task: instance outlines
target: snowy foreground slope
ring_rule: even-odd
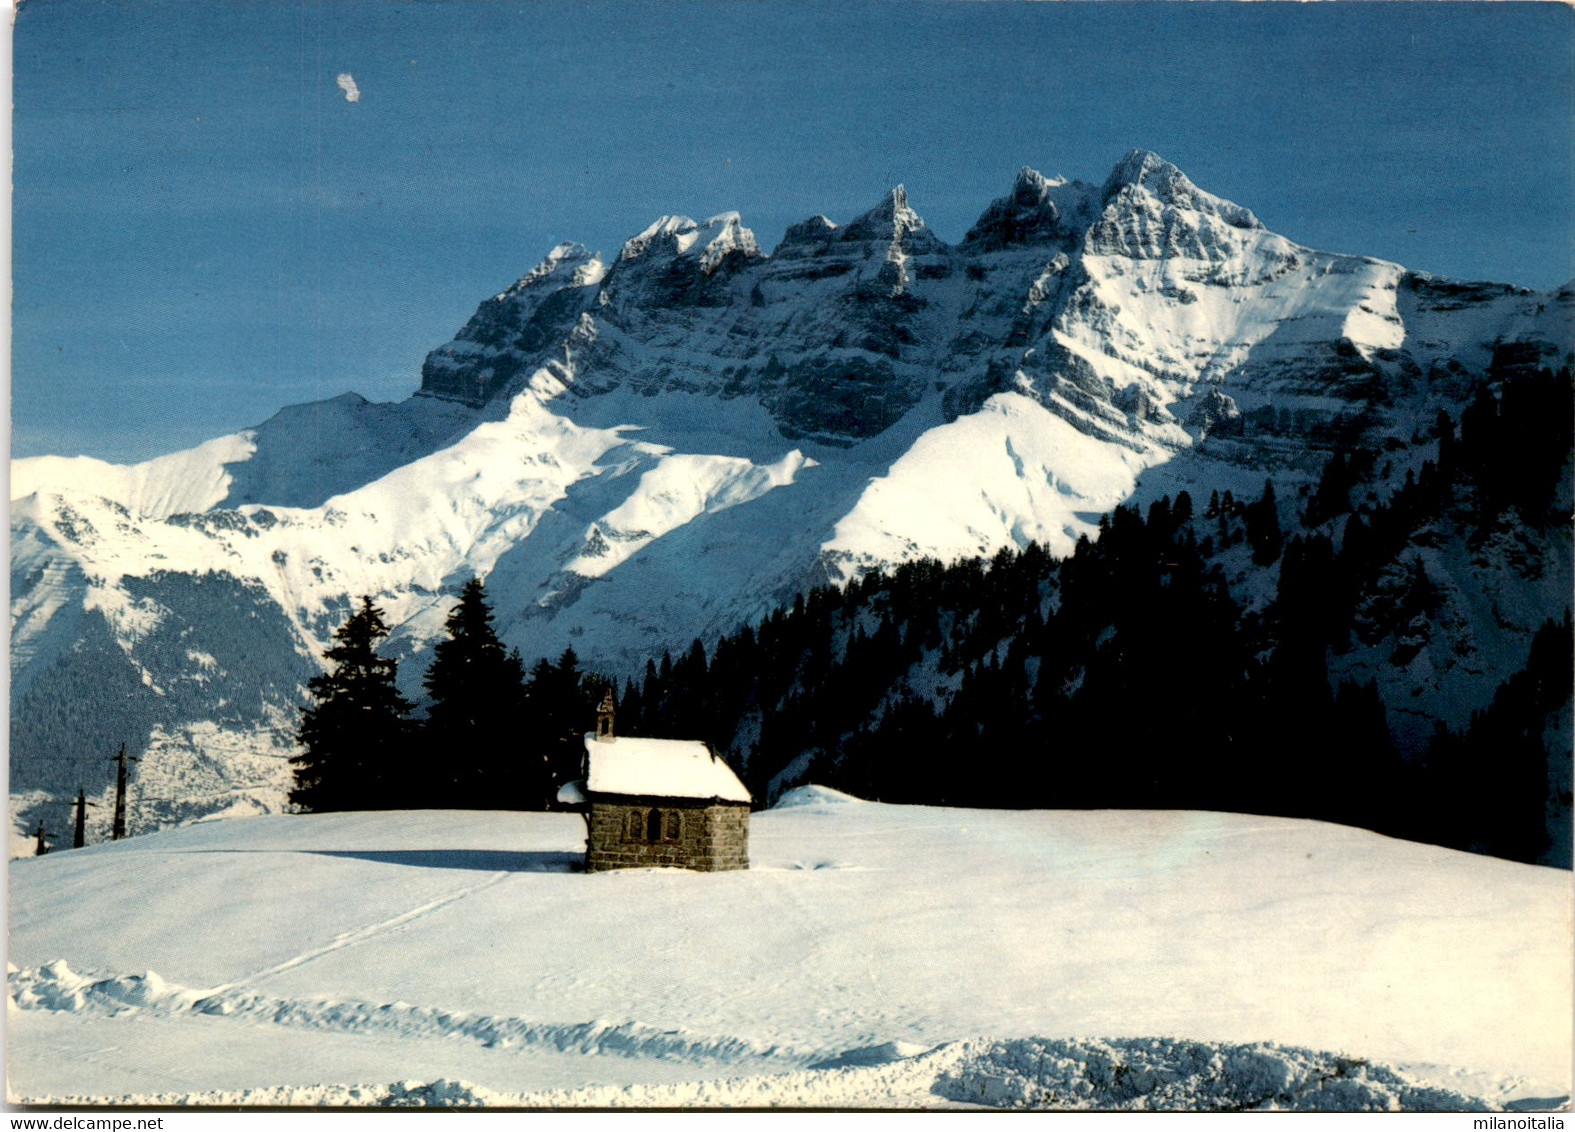
[[[216,821],[12,864],[7,1058],[11,1099],[128,1098],[262,1104],[1065,1105],[1088,1107],[1547,1107],[1570,1093],[1569,875],[1312,822],[1195,812],[999,812],[877,805],[806,787],[752,820],[752,871],[713,875],[675,871],[571,872],[583,829],[575,815],[455,812],[272,816]]]

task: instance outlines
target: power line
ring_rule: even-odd
[[[120,840],[126,836],[126,825],[127,761],[141,761],[137,756],[127,756],[123,742],[119,754],[110,760],[117,763],[116,788],[111,840]]]
[[[75,805],[75,815],[73,848],[81,848],[85,846],[86,810],[89,806],[96,806],[96,804],[87,802],[84,791],[79,788],[78,796]]]

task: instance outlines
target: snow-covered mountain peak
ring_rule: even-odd
[[[838,226],[821,213],[787,227],[781,240],[772,253],[772,257],[811,254],[832,238],[838,230]]]
[[[563,242],[554,247],[535,267],[504,291],[485,301],[453,340],[431,352],[423,362],[420,394],[480,407],[503,391],[521,371],[527,356],[568,334],[608,273],[601,258],[577,243]]]
[[[1119,203],[1127,207],[1141,207],[1145,196],[1163,208],[1183,209],[1217,217],[1232,227],[1243,229],[1261,229],[1263,225],[1250,210],[1225,199],[1198,189],[1179,168],[1151,151],[1133,148],[1114,168],[1104,187],[1103,197],[1107,205]]]
[[[709,219],[697,233],[695,245],[700,248],[699,256],[702,270],[709,274],[731,253],[737,252],[746,258],[754,258],[762,255],[754,234],[749,228],[743,226],[740,215],[737,211],[728,211]]]
[[[1251,210],[1197,188],[1177,167],[1148,151],[1134,150],[1118,163],[1101,191],[1102,211],[1088,231],[1086,250],[1090,255],[1119,257],[1133,261],[1200,260],[1216,266],[1265,259],[1272,265],[1294,257],[1296,245],[1268,232]]]
[[[1013,186],[1014,195],[1020,192],[1031,192],[1041,198],[1051,187],[1067,184],[1066,178],[1058,176],[1047,177],[1030,166],[1024,165],[1019,170]]]
[[[628,332],[650,323],[655,312],[731,305],[731,283],[748,265],[766,260],[752,231],[742,224],[739,213],[730,210],[711,217],[702,223],[685,216],[663,216],[627,242],[594,296],[595,310]],[[588,346],[599,332],[595,326],[586,325],[580,346]]]
[[[920,254],[944,250],[944,245],[927,227],[924,221],[909,204],[905,187],[899,183],[876,205],[849,223],[839,233],[839,239],[852,241],[891,242],[910,254]]]
[[[665,241],[670,241],[670,246],[676,251],[684,250],[693,240],[698,227],[694,220],[686,216],[665,215],[660,217],[635,236],[626,241],[619,253],[618,262],[622,263],[645,255]],[[688,241],[684,243],[684,237],[688,237]]]
[[[558,244],[535,266],[496,298],[506,300],[516,296],[529,288],[538,288],[546,284],[550,290],[566,287],[590,286],[600,282],[605,274],[606,268],[599,256],[578,243],[566,241]]]
[[[737,252],[747,259],[762,255],[752,231],[743,225],[738,211],[728,211],[709,218],[702,224],[684,216],[663,216],[625,243],[617,259],[620,264],[639,259],[648,259],[663,253],[670,258],[698,255],[702,270],[708,274],[717,267],[729,253]]]
[[[986,252],[1053,241],[1065,242],[1074,235],[1079,223],[1086,223],[1094,189],[1081,182],[1070,183],[1061,177],[1049,178],[1025,165],[1020,170],[1008,195],[992,201],[965,236],[962,247],[969,252]]]
[[[1179,168],[1152,151],[1141,148],[1132,148],[1116,163],[1107,181],[1107,193],[1113,185],[1138,184],[1179,177],[1185,179]]]

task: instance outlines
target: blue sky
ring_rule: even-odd
[[[609,253],[663,212],[699,217],[736,208],[768,249],[788,224],[818,212],[844,222],[898,182],[938,235],[954,242],[1022,165],[1097,182],[1134,145],[1159,151],[1202,187],[1251,207],[1271,228],[1312,247],[1374,255],[1438,273],[1554,287],[1575,276],[1575,13],[1560,3],[997,3],[566,0],[27,0],[15,21],[13,451],[141,459],[259,422],[284,405],[355,390],[376,400],[400,399],[417,388],[421,358],[561,239]],[[350,104],[334,81],[352,72],[362,97]]]

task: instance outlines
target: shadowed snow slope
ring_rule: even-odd
[[[674,870],[571,872],[584,830],[576,815],[440,811],[261,817],[216,821],[12,864],[8,1084],[15,1099],[193,1096],[214,1103],[946,1104],[1201,1107],[1461,1107],[1468,1092],[1495,1104],[1569,1093],[1569,873],[1426,847],[1322,823],[1192,812],[971,811],[861,803],[809,787],[790,807],[752,817],[752,871],[707,875]],[[1212,1061],[1256,1068],[1229,1088],[1205,1084]],[[1225,1048],[1269,1041],[1306,1049]]]

